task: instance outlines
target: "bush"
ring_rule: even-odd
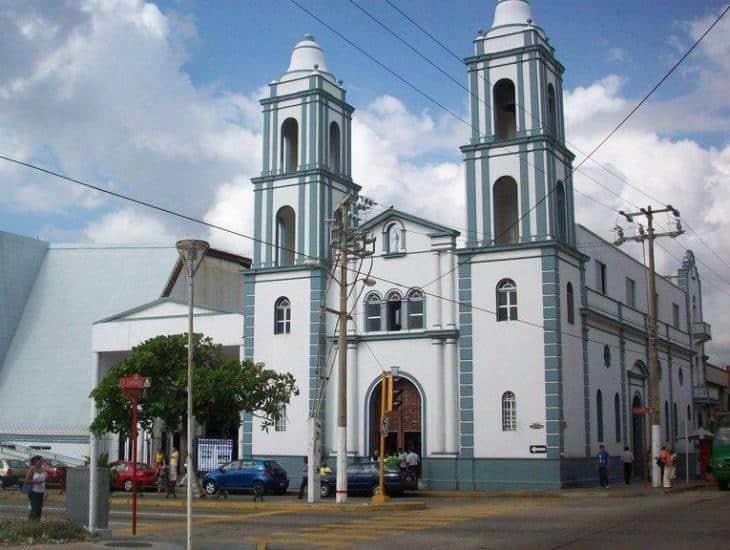
[[[83,528],[79,527],[69,519],[36,522],[23,519],[0,519],[0,543],[13,544],[34,544],[65,543],[83,541],[87,539],[89,535]]]

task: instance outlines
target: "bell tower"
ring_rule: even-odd
[[[529,0],[498,0],[491,29],[478,35],[474,41],[474,55],[466,59],[470,93],[470,111],[472,131],[469,144],[462,146],[466,171],[467,245],[471,247],[497,247],[555,240],[571,247],[575,246],[572,164],[574,156],[565,146],[562,78],[564,67],[558,62],[543,30],[533,22]]]
[[[344,195],[359,192],[359,187],[351,180],[351,117],[354,110],[346,101],[346,91],[328,70],[322,49],[312,35],[306,35],[294,48],[288,69],[281,78],[269,84],[270,96],[261,100],[263,108],[263,161],[261,175],[252,179],[254,190],[254,268],[293,267],[313,258],[325,260],[329,257],[329,236],[325,222]]]

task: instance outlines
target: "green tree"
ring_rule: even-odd
[[[90,395],[96,402],[97,414],[89,429],[97,436],[111,432],[130,437],[130,405],[118,387],[121,378],[137,373],[150,379],[150,385],[140,402],[139,419],[142,428],[151,429],[154,420],[159,419],[170,429],[176,429],[185,418],[187,407],[187,334],[155,337],[133,348],[128,356],[110,369]],[[229,426],[240,422],[240,412],[250,412],[262,419],[262,428],[267,429],[280,418],[282,404],[288,404],[292,396],[299,393],[292,374],[266,369],[264,364],[238,360],[226,356],[222,347],[200,334],[195,334],[193,350],[193,414],[198,422],[205,425]]]

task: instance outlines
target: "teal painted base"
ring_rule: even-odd
[[[503,459],[446,457],[442,458],[430,457],[423,460],[422,469],[422,481],[425,488],[432,490],[451,490],[470,491],[493,490],[546,490],[561,488],[559,460],[547,459]]]

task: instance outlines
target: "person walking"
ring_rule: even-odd
[[[662,483],[664,482],[664,477],[666,468],[666,464],[665,456],[667,452],[667,446],[662,446],[660,450],[659,456],[657,458],[657,465],[659,466],[660,470],[659,482]]]
[[[32,457],[30,462],[31,466],[26,475],[24,482],[28,488],[28,496],[30,504],[29,520],[33,520],[40,521],[42,512],[47,475],[43,469],[43,462],[41,456],[37,455]]]
[[[671,449],[664,445],[660,454],[660,458],[664,464],[662,481],[665,494],[670,494],[672,487],[672,481],[674,462],[675,455],[671,454]]]
[[[179,452],[177,448],[174,447],[170,455],[167,476],[168,474],[168,486],[171,486],[172,496],[176,498],[175,488],[176,488],[178,480],[179,456]]]
[[[609,454],[606,450],[605,446],[601,443],[597,457],[599,476],[600,486],[608,489],[608,474]]]
[[[307,486],[308,480],[308,457],[304,456],[303,460],[302,471],[302,477],[299,490],[298,497],[300,500],[304,498],[304,492]]]
[[[630,485],[632,476],[634,457],[628,446],[625,446],[622,454],[622,458],[624,475],[624,480],[626,485]]]
[[[407,468],[416,478],[420,477],[419,472],[420,456],[412,449],[410,449],[407,454],[406,458]]]

